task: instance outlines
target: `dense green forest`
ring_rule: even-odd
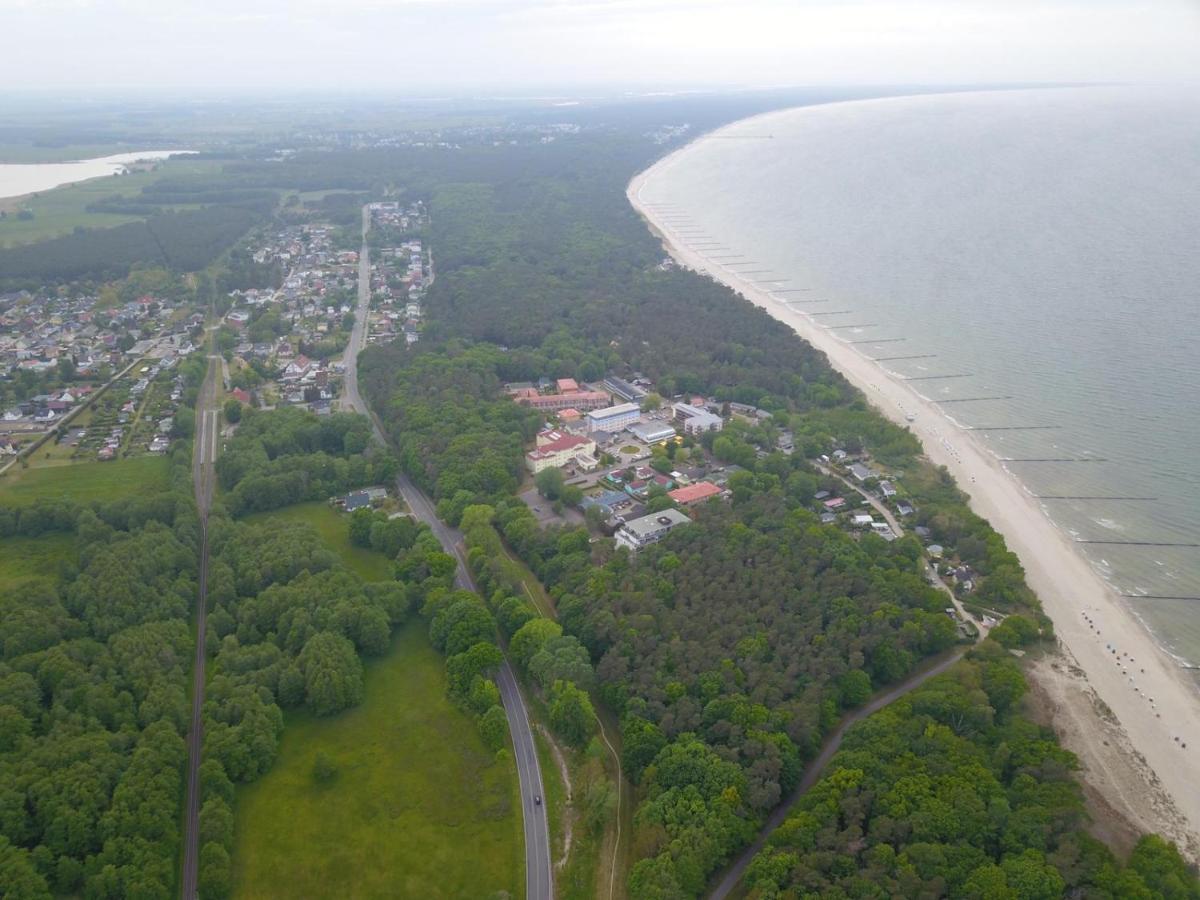
[[[1081,791],[1072,776],[1077,761],[1057,744],[1051,732],[1020,717],[1018,703],[1027,686],[1016,661],[989,641],[965,661],[851,729],[824,777],[801,800],[750,867],[746,879],[752,898],[799,897],[827,898],[921,896],[1039,900],[1068,896],[1082,898],[1200,898],[1200,887],[1174,848],[1154,835],[1141,837],[1126,866],[1117,861],[1107,847],[1086,833]]]
[[[173,491],[154,496],[119,500],[87,507],[48,501],[0,513],[6,533],[32,537],[66,533],[73,544],[56,571],[9,588],[0,597],[0,878],[6,898],[42,898],[52,893],[102,898],[169,896],[175,886],[188,712],[187,691],[192,643],[187,617],[195,596],[199,531],[190,486],[190,447],[182,443],[171,451]]]
[[[435,496],[441,516],[467,530],[474,569],[487,575],[489,559],[511,547],[548,587],[557,607],[558,624],[534,618],[527,604],[496,577],[480,579],[520,665],[524,633],[541,651],[563,636],[587,651],[586,659],[564,644],[557,666],[589,684],[621,718],[626,768],[638,785],[630,892],[639,897],[697,897],[714,871],[750,840],[768,812],[797,782],[803,765],[842,714],[957,640],[942,598],[923,580],[917,540],[853,539],[836,528],[822,527],[808,507],[822,480],[804,459],[837,447],[868,451],[891,467],[919,509],[917,520],[986,575],[980,598],[1013,614],[996,636],[1012,647],[1051,637],[1052,631],[1004,540],[970,510],[948,476],[920,462],[912,435],[882,419],[819,355],[784,326],[714,282],[686,271],[659,269],[661,250],[624,199],[625,181],[655,152],[637,139],[589,136],[536,148],[497,148],[488,167],[465,153],[413,177],[428,200],[439,270],[428,296],[426,329],[420,346],[371,347],[360,358],[362,385],[399,449],[400,465]],[[773,413],[772,426],[734,428],[711,448],[743,469],[731,480],[733,503],[695,510],[696,523],[631,559],[581,529],[542,530],[512,493],[522,477],[521,454],[540,422],[502,394],[503,381],[571,376],[590,381],[610,371],[645,373],[664,395],[693,392],[757,405]],[[1018,883],[1033,854],[1078,837],[1083,821],[1069,757],[1011,707],[996,711],[979,692],[973,714],[1003,719],[1015,736],[1037,734],[1029,771],[1050,759],[1069,798],[1071,815],[1037,836],[1016,824],[1053,799],[1030,800],[989,860]],[[773,437],[784,426],[795,432],[798,454],[774,454]],[[922,876],[950,885],[952,863],[933,857]],[[858,895],[887,896],[893,883],[872,873]],[[1025,784],[1015,768],[996,776],[1002,783]],[[1022,677],[1010,666],[994,668],[998,680]],[[524,663],[529,679],[545,693],[547,682]],[[978,753],[991,736],[965,739]]]
[[[856,539],[817,520],[810,500],[826,482],[805,460],[839,445],[886,462],[918,509],[915,519],[983,575],[978,600],[1012,615],[969,660],[853,729],[833,765],[751,867],[746,884],[756,896],[1197,897],[1196,881],[1171,846],[1148,836],[1124,866],[1088,834],[1072,757],[1022,714],[1023,674],[1003,648],[1033,644],[1053,634],[1005,541],[971,511],[947,474],[921,463],[913,436],[882,419],[815,351],[786,328],[706,277],[657,267],[663,252],[624,199],[626,179],[664,151],[645,132],[684,117],[698,128],[781,103],[768,98],[553,113],[588,126],[552,142],[467,143],[452,152],[423,148],[298,153],[280,161],[230,160],[219,175],[168,185],[119,202],[143,212],[184,203],[210,205],[0,253],[0,284],[113,277],[144,261],[184,270],[204,267],[261,218],[268,194],[309,190],[376,191],[399,184],[428,205],[439,275],[427,294],[422,342],[372,347],[362,355],[360,383],[397,449],[397,459],[372,446],[365,418],[248,410],[217,464],[222,495],[212,517],[208,649],[213,659],[205,712],[200,874],[204,897],[229,891],[234,784],[255,779],[272,765],[287,708],[329,715],[360,701],[363,658],[383,652],[395,627],[419,611],[445,660],[452,695],[475,715],[488,745],[501,748],[507,728],[492,675],[500,660],[499,634],[563,741],[580,747],[592,736],[595,696],[621,720],[624,768],[636,787],[630,894],[639,898],[699,897],[714,872],[746,846],[841,716],[958,640],[941,598],[922,578],[917,540]],[[0,512],[0,536],[71,535],[74,549],[53,575],[0,595],[0,882],[12,896],[164,897],[174,890],[187,711],[188,605],[194,596],[198,534],[186,449],[174,450],[172,493],[85,508],[49,503]],[[763,407],[773,418],[701,442],[732,465],[729,502],[694,509],[695,522],[633,558],[583,527],[542,529],[514,493],[524,476],[521,457],[542,420],[502,394],[504,381],[571,376],[591,381],[611,371],[646,373],[664,396],[695,392]],[[454,564],[427,529],[368,512],[350,518],[350,540],[395,559],[395,582],[367,583],[343,567],[311,528],[238,522],[240,516],[391,480],[399,465],[432,494],[444,519],[463,528],[482,597],[451,589]],[[546,586],[558,621],[540,616],[502,562],[510,551]],[[217,285],[258,284],[278,276],[240,259]],[[354,224],[351,201],[326,198],[330,212]],[[795,434],[796,455],[774,452],[782,428]]]
[[[210,552],[208,631],[205,637],[212,661],[204,711],[204,758],[202,766],[200,889],[206,899],[227,896],[231,886],[234,785],[255,780],[272,767],[284,725],[284,711],[302,707],[321,717],[358,705],[363,694],[363,659],[387,653],[393,634],[418,609],[430,617],[434,645],[449,655],[448,671],[456,655],[468,650],[476,670],[451,679],[456,696],[480,713],[485,736],[500,745],[508,732],[503,713],[486,715],[499,699],[494,683],[476,684],[473,678],[496,664],[473,645],[482,639],[495,655],[495,624],[474,595],[450,594],[453,565],[426,527],[363,509],[349,519],[351,544],[376,549],[396,561],[396,581],[367,582],[344,566],[309,523],[268,522],[250,524],[229,517],[327,497],[351,488],[391,480],[395,463],[377,447],[367,450],[371,427],[365,418],[351,413],[320,417],[306,411],[287,408],[263,412],[247,411],[217,465],[223,493],[209,520]],[[484,616],[475,630],[451,627],[466,599]]]
[[[364,416],[341,413],[320,417],[306,410],[283,408],[266,412],[245,410],[235,435],[217,461],[217,471],[225,505],[233,515],[275,509],[306,500],[323,500],[354,488],[391,481],[396,469],[393,459],[377,447],[369,449],[370,425]]]
[[[54,284],[80,280],[100,281],[121,278],[136,266],[160,266],[180,271],[193,271],[205,268],[261,218],[260,214],[239,206],[209,206],[201,208],[157,213],[144,221],[100,229],[79,229],[70,234],[32,244],[0,249],[0,287],[37,290],[47,283]]]

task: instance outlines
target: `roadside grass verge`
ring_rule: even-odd
[[[543,780],[545,794],[543,798],[549,823],[551,844],[551,861],[555,868],[557,881],[559,871],[558,864],[563,858],[565,831],[564,815],[569,815],[567,790],[557,761],[551,748],[549,739],[541,726],[535,724],[533,735]]]
[[[289,713],[275,766],[259,781],[238,790],[233,896],[239,898],[367,898],[490,897],[500,890],[521,897],[524,887],[524,849],[515,768],[509,756],[500,761],[484,747],[474,721],[447,700],[443,660],[428,643],[423,623],[414,621],[399,632],[387,657],[367,665],[364,703],[336,717],[320,719],[305,713]],[[337,774],[321,785],[311,774],[318,750],[333,762]]]

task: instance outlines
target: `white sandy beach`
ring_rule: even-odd
[[[1071,696],[1073,728],[1061,736],[1082,760],[1089,783],[1138,828],[1157,831],[1177,841],[1183,851],[1194,859],[1200,851],[1200,693],[1174,660],[1156,646],[1151,637],[1021,485],[979,441],[953,423],[909,386],[810,318],[784,305],[778,297],[688,247],[687,239],[672,229],[643,198],[645,184],[687,154],[689,145],[669,155],[631,181],[627,191],[630,202],[663,237],[667,249],[679,264],[712,276],[786,324],[815,347],[884,414],[915,432],[933,463],[946,466],[970,497],[972,508],[997,528],[1020,558],[1030,583],[1053,621],[1067,659],[1084,672],[1088,686],[1110,710],[1128,741],[1128,750],[1114,766],[1109,742],[1114,726],[1091,709],[1081,709],[1088,691],[1050,691],[1058,697]],[[1051,666],[1038,666],[1034,674],[1041,680],[1069,676],[1066,664],[1054,672]],[[747,119],[721,130],[744,126]]]

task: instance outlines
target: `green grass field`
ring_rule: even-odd
[[[196,161],[180,158],[160,165],[155,171],[138,172],[122,176],[106,176],[41,192],[35,197],[19,204],[33,213],[33,219],[21,220],[10,210],[9,215],[0,221],[0,247],[18,245],[67,234],[77,227],[110,227],[146,218],[134,215],[88,212],[86,208],[90,203],[119,194],[131,199],[145,186],[164,177],[213,172],[221,164],[213,161]],[[13,202],[5,201],[3,205],[7,208]]]
[[[29,579],[57,579],[60,564],[75,560],[75,535],[54,533],[35,538],[23,537],[11,537],[0,540],[0,593],[12,590]]]
[[[127,495],[152,493],[168,488],[169,462],[164,456],[148,456],[130,459],[24,468],[17,464],[0,477],[0,503],[19,505],[31,503],[40,498],[64,497],[81,502],[114,500]]]
[[[346,565],[366,581],[390,580],[393,576],[391,562],[381,554],[351,544],[348,535],[348,516],[322,501],[314,501],[294,505],[273,511],[246,516],[246,522],[282,521],[287,522],[305,522],[313,526],[329,548],[339,554]]]
[[[490,897],[501,890],[516,898],[524,892],[523,843],[515,768],[510,759],[500,763],[485,749],[474,722],[446,700],[442,658],[428,644],[423,623],[415,622],[400,632],[388,656],[367,666],[365,700],[359,707],[329,719],[289,713],[276,764],[261,780],[238,790],[233,896],[237,898],[375,898]],[[338,773],[329,784],[317,785],[311,773],[318,749],[335,761]]]

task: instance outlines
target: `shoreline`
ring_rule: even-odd
[[[1053,624],[1065,657],[1110,714],[1129,743],[1123,773],[1102,762],[1114,726],[1093,709],[1078,711],[1068,747],[1080,757],[1082,776],[1131,822],[1175,840],[1184,854],[1195,861],[1200,854],[1200,717],[1200,695],[1176,659],[1156,643],[1148,630],[1077,550],[1020,483],[982,443],[958,427],[931,402],[854,347],[816,324],[811,318],[784,305],[767,290],[688,246],[687,239],[658,217],[642,195],[648,181],[675,165],[698,141],[776,115],[772,111],[744,119],[698,137],[638,173],[627,185],[627,198],[679,265],[714,278],[792,329],[815,348],[886,417],[913,432],[933,464],[946,467],[970,499],[971,508],[1001,533],[1022,562],[1027,580]],[[1106,643],[1136,660],[1124,674]],[[1056,677],[1048,666],[1031,668],[1029,676],[1043,682]],[[1085,711],[1095,727],[1078,724]]]
[[[10,212],[23,206],[36,196],[61,188],[72,186],[96,179],[122,174],[129,166],[139,162],[162,162],[176,155],[183,156],[199,153],[193,150],[147,150],[111,154],[107,156],[79,160],[9,163],[0,162],[0,173],[4,168],[34,170],[56,167],[60,169],[77,166],[94,166],[117,167],[111,171],[100,171],[75,177],[67,177],[53,184],[29,189],[24,187],[20,194],[4,193],[12,187],[4,187],[0,182],[0,209]]]

